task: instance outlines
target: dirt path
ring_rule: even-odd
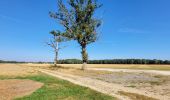
[[[151,70],[142,70],[128,69],[118,69],[104,68],[88,68],[88,70],[96,70],[105,71],[118,72],[135,72],[148,73],[158,74],[163,75],[170,75],[170,71],[165,71]]]
[[[107,94],[120,99],[123,100],[131,100],[126,96],[121,95],[120,96],[119,91],[129,92],[127,93],[133,93],[146,96],[149,97],[150,97],[161,100],[170,100],[170,97],[166,96],[159,95],[155,95],[153,92],[143,91],[139,90],[134,88],[124,87],[118,84],[110,83],[95,79],[93,79],[88,77],[78,76],[68,74],[64,74],[56,71],[46,70],[44,69],[40,69],[38,70],[49,75],[63,79],[82,86],[88,87],[94,90]]]

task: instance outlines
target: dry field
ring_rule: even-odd
[[[87,67],[90,68],[106,68],[121,69],[134,69],[149,70],[163,70],[167,71],[165,70],[170,70],[170,65],[135,65],[131,64],[133,65],[125,64],[88,64]],[[72,68],[81,68],[82,64],[59,64],[60,66]],[[40,68],[44,67],[48,67],[52,65],[49,64],[24,64],[24,65],[36,67],[42,67]]]
[[[170,65],[135,65],[121,64],[88,64],[88,66],[86,67],[91,68],[106,68],[121,69],[137,69],[152,70],[170,70]],[[76,64],[61,64],[61,66],[70,67],[74,67],[79,68],[83,65],[79,64],[75,65]]]
[[[35,70],[32,68],[27,66],[23,66],[21,67],[20,65],[16,64],[0,64],[0,76],[10,76],[14,77],[19,76],[24,76],[32,74],[36,74],[36,70]]]

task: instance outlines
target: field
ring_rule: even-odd
[[[164,71],[170,70],[170,65],[139,65],[131,64],[133,65],[129,64],[88,64],[88,68],[106,68],[121,69],[131,69],[146,70],[166,70]],[[82,65],[80,64],[60,64],[59,65],[64,67],[68,67],[71,68],[69,67],[76,68],[81,68]],[[36,66],[43,67],[52,66],[49,64],[33,64],[29,63],[31,64],[25,64],[28,66],[33,66],[38,67]]]
[[[88,67],[91,68],[107,68],[122,69],[137,69],[152,70],[170,70],[170,65],[134,65],[120,64],[89,64]],[[74,64],[67,64],[69,65],[65,64],[60,65],[62,66],[71,67],[76,67],[80,68],[81,66],[81,64],[76,65]]]
[[[14,100],[12,99],[19,100],[81,100],[79,99],[83,98],[83,100],[114,100],[114,98],[95,91],[88,88],[79,86],[71,83],[67,81],[50,76],[39,72],[30,67],[26,66],[22,66],[15,64],[0,64],[0,100]]]
[[[163,100],[169,100],[170,98],[170,74],[169,76],[170,71],[167,71],[170,67],[169,65],[100,65],[94,64],[88,65],[88,70],[82,71],[81,69],[80,71],[81,65],[68,64],[60,65],[60,68],[56,68],[49,64],[0,64],[0,91],[1,95],[0,96],[0,100],[9,100],[13,99],[20,100],[57,100],[55,99],[62,100],[80,100],[83,96],[83,100],[118,100],[116,99],[125,100]],[[104,70],[108,68],[110,70]],[[124,71],[120,70],[123,69]]]

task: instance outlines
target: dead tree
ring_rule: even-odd
[[[61,42],[64,42],[63,36],[62,38],[59,34],[61,32],[57,31],[59,32],[53,31],[51,32],[49,33],[52,34],[52,39],[50,40],[51,41],[46,44],[48,45],[54,49],[55,56],[54,61],[54,66],[57,67],[58,65],[57,66],[58,62],[58,57],[59,51],[63,48],[65,48],[60,46]]]

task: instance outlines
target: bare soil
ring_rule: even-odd
[[[22,97],[28,95],[29,95],[35,91],[36,90],[40,88],[43,84],[41,83],[30,80],[20,80],[12,79],[10,80],[0,80],[0,100],[13,100],[15,98]]]
[[[154,74],[145,73],[141,73],[135,72],[137,73],[132,72],[134,73],[122,72],[114,72],[111,74],[106,74],[95,76],[88,76],[90,77],[101,80],[111,83],[115,83],[121,85],[123,87],[127,87],[137,89],[140,91],[145,91],[147,93],[153,93],[155,95],[159,95],[169,97],[170,100],[170,76],[166,76]]]

